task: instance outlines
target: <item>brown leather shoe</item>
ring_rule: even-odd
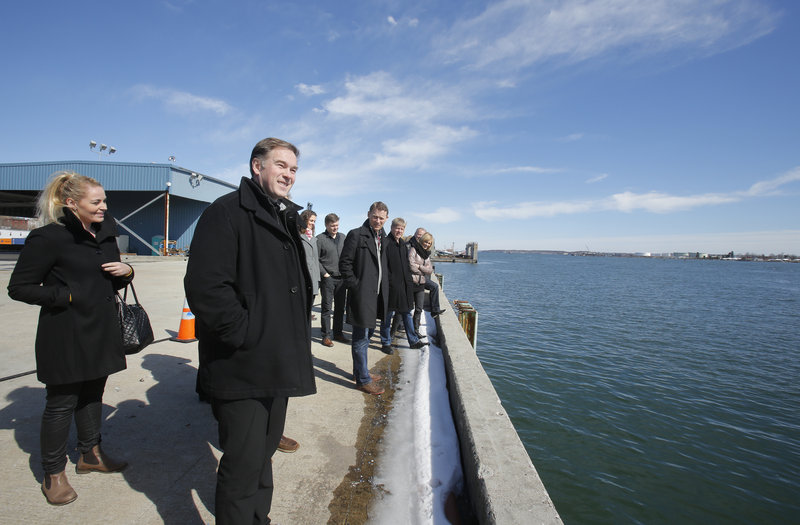
[[[128,466],[127,462],[114,460],[104,453],[98,444],[93,447],[87,454],[81,454],[78,462],[76,466],[76,473],[81,474],[86,474],[92,472],[97,472],[108,473],[119,472],[123,470]]]
[[[278,450],[285,453],[292,453],[298,450],[299,444],[297,441],[292,439],[285,436],[282,436],[279,443]]]
[[[333,347],[334,345],[333,341],[330,338],[326,337],[322,339],[322,344],[327,347]]]
[[[68,482],[65,471],[55,474],[45,474],[41,489],[49,504],[58,506],[68,504],[72,502],[77,498],[77,494]]]
[[[370,376],[373,381],[379,381],[383,378],[382,376],[378,374],[374,374],[370,373]]]
[[[357,385],[357,389],[363,392],[373,395],[378,395],[383,394],[385,390],[379,386],[374,383],[376,382],[372,382],[365,384],[361,385]]]
[[[338,334],[334,336],[333,340],[339,342],[346,344],[351,344],[352,341],[343,334]]]

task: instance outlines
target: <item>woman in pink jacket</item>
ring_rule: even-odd
[[[434,239],[432,235],[426,232],[418,240],[412,236],[409,242],[409,263],[415,285],[414,296],[415,307],[413,316],[415,328],[419,334],[420,321],[424,303],[425,289],[430,290],[430,307],[431,315],[435,317],[444,311],[440,308],[439,297],[439,286],[437,280],[433,275],[434,268],[430,258]]]

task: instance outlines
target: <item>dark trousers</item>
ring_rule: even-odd
[[[413,320],[415,329],[418,334],[420,329],[421,316],[424,307],[425,293],[425,289],[424,285],[419,285],[415,284],[413,289],[414,297],[414,307]]]
[[[60,385],[47,385],[46,406],[42,416],[40,435],[42,465],[46,474],[57,474],[65,470],[67,461],[66,450],[70,427],[73,417],[76,424],[79,453],[84,454],[101,441],[100,431],[102,414],[102,397],[108,376],[83,382]]]
[[[270,523],[269,516],[273,491],[272,467],[271,458],[277,449],[284,427],[288,398],[261,398],[237,400],[212,400],[212,409],[219,426],[219,443],[223,453],[218,469],[215,501],[216,505],[215,515],[217,525],[257,525]]]
[[[429,291],[430,303],[430,310],[433,314],[440,312],[439,293],[439,288],[438,279],[435,277],[426,277],[425,289]]]
[[[440,313],[439,288],[438,280],[434,277],[426,277],[424,285],[415,284],[414,289],[414,308],[413,319],[416,331],[419,332],[422,311],[424,310],[425,291],[429,290],[430,306],[430,310],[432,314]]]
[[[322,337],[331,337],[343,335],[343,324],[347,291],[342,279],[338,277],[330,277],[322,279],[320,286],[321,296],[321,331]],[[331,332],[331,320],[333,323],[333,332]]]

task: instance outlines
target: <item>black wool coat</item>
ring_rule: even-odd
[[[387,241],[385,232],[381,229],[379,233],[382,248],[378,254],[374,235],[367,220],[361,227],[352,230],[347,234],[339,261],[339,269],[344,283],[348,291],[347,322],[352,325],[372,329],[376,327],[376,319],[383,318],[387,310],[388,290],[388,276],[385,245]],[[380,286],[378,282],[379,275],[379,263],[382,267]]]
[[[35,345],[38,380],[48,385],[68,384],[100,378],[125,369],[126,363],[115,300],[115,292],[132,280],[133,276],[114,278],[101,269],[101,264],[121,260],[116,240],[117,231],[114,219],[108,213],[93,236],[86,231],[72,212],[66,211],[59,223],[52,223],[30,232],[9,281],[8,290],[10,298],[41,306]]]
[[[316,392],[311,347],[311,281],[297,228],[297,211],[301,208],[287,200],[280,201],[281,212],[257,184],[248,178],[242,178],[239,189],[216,200],[201,215],[193,237],[184,285],[188,303],[195,317],[199,351],[198,387],[213,399],[236,399],[303,396]]]
[[[401,239],[398,243],[390,234],[386,240],[386,247],[387,265],[389,276],[388,310],[398,312],[409,312],[414,306],[414,284],[409,264],[408,247],[407,243]]]

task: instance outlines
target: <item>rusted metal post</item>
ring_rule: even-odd
[[[458,314],[459,321],[474,350],[477,347],[478,312],[475,309],[469,302],[461,300],[454,300],[454,307]]]

